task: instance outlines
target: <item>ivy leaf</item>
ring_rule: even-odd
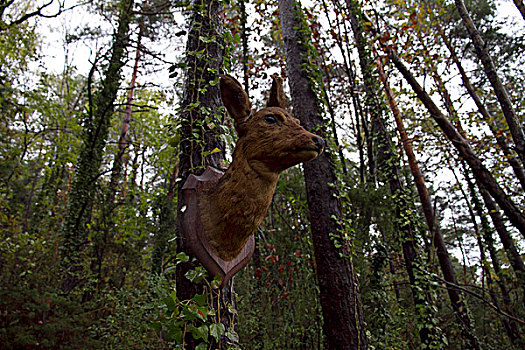
[[[202,339],[206,342],[208,341],[209,329],[207,325],[203,325],[199,327],[193,327],[192,330],[192,335],[194,339]]]
[[[196,312],[197,317],[199,317],[204,323],[207,319],[207,315],[209,311],[207,307],[197,307]]]
[[[199,283],[205,278],[207,274],[203,267],[198,267],[194,269],[187,271],[185,275],[189,280],[195,283]]]
[[[176,255],[176,259],[178,263],[181,262],[185,262],[189,261],[189,257],[186,253],[182,252]]]
[[[207,348],[207,343],[202,343],[198,344],[195,348],[197,350],[206,350]]]
[[[210,284],[212,289],[216,289],[219,288],[222,282],[222,278],[221,275],[217,274],[211,282]]]
[[[226,333],[226,337],[232,342],[234,343],[238,343],[239,339],[239,338],[238,334],[234,331],[232,330],[228,330]]]
[[[217,342],[219,341],[221,337],[225,334],[225,328],[224,324],[220,323],[213,323],[215,324],[211,324],[209,329],[210,331],[210,335],[214,337]]]
[[[166,305],[169,311],[172,312],[174,311],[176,307],[176,303],[175,302],[171,296],[166,296],[168,297],[164,298],[164,302]]]
[[[168,334],[168,338],[173,339],[178,343],[182,343],[183,337],[183,330],[184,322],[177,322],[177,323],[170,325],[169,328],[170,330]]]
[[[206,293],[202,294],[197,294],[191,299],[195,301],[198,306],[203,306],[207,305],[207,300],[208,294]]]

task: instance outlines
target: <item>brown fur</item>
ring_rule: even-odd
[[[324,143],[320,138],[301,127],[298,120],[284,110],[286,101],[282,88],[282,78],[274,77],[268,106],[250,115],[252,105],[240,84],[231,76],[221,76],[220,84],[223,103],[234,120],[234,124],[239,136],[233,155],[233,161],[215,188],[204,195],[199,203],[205,234],[211,246],[220,258],[228,262],[236,257],[260,224],[265,215],[270,204],[281,172],[296,164],[314,159],[322,152]]]

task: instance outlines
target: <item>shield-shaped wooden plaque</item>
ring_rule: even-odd
[[[254,235],[250,236],[246,244],[238,255],[230,261],[226,261],[217,256],[213,249],[208,243],[201,220],[199,205],[199,201],[203,196],[204,190],[213,190],[224,173],[212,167],[207,167],[201,176],[190,175],[186,181],[182,189],[183,200],[186,207],[183,219],[184,237],[187,247],[189,247],[194,255],[213,277],[219,274],[222,278],[221,288],[228,282],[228,280],[248,263],[254,251],[255,244]]]

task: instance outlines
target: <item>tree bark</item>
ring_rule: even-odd
[[[102,265],[105,257],[112,248],[112,237],[110,238],[111,231],[114,226],[112,215],[116,208],[115,199],[118,189],[118,185],[122,175],[122,171],[125,166],[125,155],[128,144],[127,134],[129,130],[129,126],[131,119],[133,98],[141,50],[140,46],[142,34],[142,19],[141,22],[137,42],[137,46],[131,80],[128,90],[125,112],[122,120],[120,136],[118,142],[118,149],[114,157],[110,178],[110,182],[104,192],[105,194],[100,216],[99,220],[92,227],[95,232],[92,236],[93,246],[93,251],[91,264],[91,271],[94,276],[93,283],[99,286],[103,280],[102,271]],[[88,300],[93,297],[93,292],[92,288],[85,288],[83,299]]]
[[[119,139],[118,142],[118,151],[114,158],[114,162],[112,170],[107,201],[109,203],[113,203],[117,190],[117,183],[120,179],[122,170],[127,163],[125,160],[125,154],[129,144],[128,135],[129,128],[132,116],[132,107],[134,96],[137,74],[138,76],[138,65],[141,58],[141,41],[143,33],[144,21],[142,18],[139,25],[139,31],[137,41],[137,45],[133,69],[130,84],[128,89],[125,112],[122,121]]]
[[[511,235],[506,228],[505,223],[496,204],[482,183],[477,180],[477,184],[490,217],[499,236],[510,264],[525,294],[525,265]]]
[[[307,196],[317,268],[317,272],[324,323],[323,328],[327,349],[366,349],[367,345],[362,308],[360,304],[357,277],[343,237],[337,239],[343,240],[341,247],[337,248],[331,237],[342,235],[340,202],[337,197],[337,181],[330,153],[328,149],[315,160],[304,164],[304,171]],[[300,4],[292,0],[279,0],[279,7],[287,64],[287,72],[289,79],[295,116],[299,118],[305,128],[323,136],[323,121],[320,100],[312,85],[312,80],[319,77],[312,76],[311,65],[307,60],[308,49],[306,45],[310,39],[306,33],[307,29],[303,23]]]
[[[342,146],[341,145],[337,134],[336,115],[332,105],[329,99],[329,95],[327,90],[325,84],[322,84],[323,99],[325,99],[328,112],[330,116],[330,124],[333,140],[339,156],[339,160],[341,164],[343,174],[346,175],[348,173],[345,159]],[[324,63],[320,62],[327,79],[330,80],[331,78],[330,73],[328,69]]]
[[[114,110],[114,105],[121,79],[120,72],[123,65],[129,38],[129,28],[132,18],[133,0],[121,0],[119,7],[118,28],[113,41],[110,60],[104,76],[101,89],[90,102],[89,110],[85,120],[85,128],[83,141],[75,169],[74,179],[68,200],[67,211],[61,231],[63,242],[61,248],[61,263],[65,271],[65,275],[62,284],[62,290],[67,293],[71,291],[79,282],[82,272],[81,252],[85,249],[87,242],[87,226],[90,220],[91,212],[91,205],[94,199],[96,182],[100,175],[99,170],[102,163],[103,153],[108,135],[111,118]]]
[[[483,206],[476,193],[474,184],[472,180],[468,175],[463,163],[464,173],[474,207],[481,222],[481,234],[476,229],[476,234],[480,251],[480,257],[482,269],[487,280],[489,294],[494,303],[499,309],[499,301],[493,287],[493,281],[488,263],[485,257],[484,247],[486,244],[492,263],[492,265],[497,277],[497,282],[500,289],[503,302],[504,311],[509,315],[514,316],[510,302],[510,298],[505,281],[505,277],[502,272],[496,250],[494,246],[494,242],[489,224],[483,212]],[[499,316],[506,332],[511,342],[514,343],[520,338],[516,323],[504,317]],[[480,235],[482,234],[485,241],[484,245]],[[474,216],[471,221],[475,222]]]
[[[463,329],[463,335],[469,343],[470,348],[475,349],[480,347],[477,340],[473,335],[470,318],[469,318],[466,307],[461,297],[459,290],[454,287],[457,283],[456,275],[453,268],[447,248],[440,229],[439,224],[435,222],[435,215],[430,196],[427,189],[423,176],[421,172],[405,128],[403,123],[401,114],[394,98],[393,92],[390,87],[379,59],[377,63],[379,75],[384,87],[391,110],[393,114],[400,137],[410,168],[420,200],[430,234],[433,238],[433,242],[437,253],[438,259],[444,278],[450,284],[447,284],[447,290],[452,307],[456,316],[459,329]]]
[[[239,0],[240,9],[241,29],[242,51],[242,58],[243,78],[244,90],[249,97],[250,97],[249,93],[250,89],[249,78],[249,69],[248,62],[249,58],[248,43],[249,31],[247,27],[247,18],[248,16],[246,10],[246,4],[247,0]]]
[[[474,152],[468,143],[459,133],[446,117],[434,103],[428,94],[419,84],[415,78],[401,60],[395,51],[388,47],[386,50],[389,57],[422,102],[438,125],[457,150],[461,156],[469,165],[476,179],[482,183],[503,210],[513,225],[525,236],[525,217],[510,198],[506,194],[496,181],[490,172],[483,164]]]
[[[441,346],[440,329],[435,324],[428,291],[431,287],[422,275],[421,260],[418,254],[416,237],[417,233],[412,217],[408,212],[411,199],[403,188],[399,168],[399,160],[395,154],[391,138],[387,131],[384,119],[386,112],[381,98],[377,92],[381,90],[379,86],[379,80],[375,74],[372,62],[372,56],[369,45],[364,34],[362,14],[358,3],[352,0],[346,0],[348,13],[358,52],[361,69],[363,75],[366,104],[370,114],[372,123],[372,132],[370,136],[374,141],[372,153],[377,153],[377,165],[382,172],[376,176],[388,184],[393,200],[395,223],[395,228],[399,231],[402,250],[413,299],[416,308],[420,339],[423,347]]]
[[[168,222],[160,224],[162,228],[176,227],[177,235],[177,252],[184,252],[191,257],[193,255],[186,245],[185,233],[182,225],[184,218],[182,187],[190,174],[200,175],[206,166],[211,166],[220,169],[224,158],[225,143],[219,138],[221,131],[219,124],[223,121],[219,111],[222,106],[219,89],[218,79],[223,60],[223,18],[220,14],[221,8],[220,2],[216,0],[194,0],[192,4],[186,53],[186,74],[184,92],[180,109],[180,153],[178,177],[178,199],[176,221],[171,223],[175,215],[164,215]],[[219,304],[209,305],[216,310],[215,322],[222,322],[227,330],[235,326],[236,314],[230,314],[227,304],[234,305],[234,297],[233,282],[231,281],[221,290],[209,292],[215,295],[214,299]],[[178,263],[176,270],[177,297],[181,300],[190,300],[198,293],[203,293],[204,283],[196,284],[189,280],[184,274],[197,266],[190,262]],[[192,337],[188,337],[187,349],[193,349],[198,345]],[[226,349],[226,342],[221,340],[220,344],[214,344],[215,348]],[[220,152],[211,153],[216,147]],[[157,233],[165,236],[166,231]],[[162,247],[156,247],[161,251],[166,249]]]
[[[464,22],[477,54],[483,65],[485,73],[493,88],[500,105],[516,147],[516,151],[523,164],[525,164],[525,138],[522,126],[516,114],[507,92],[497,73],[496,69],[487,49],[484,41],[472,20],[464,3],[463,0],[455,0],[456,6]]]

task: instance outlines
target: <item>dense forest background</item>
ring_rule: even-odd
[[[236,349],[522,349],[525,345],[525,171],[525,144],[523,121],[525,114],[525,11],[522,1],[468,0],[320,0],[316,1],[206,0],[110,0],[62,1],[0,0],[0,323],[0,349]],[[235,76],[252,99],[254,109],[264,107],[273,73],[287,78],[294,113],[311,132],[322,134],[328,145],[322,158],[283,172],[267,216],[255,235],[257,248],[251,261],[224,290],[184,249],[179,221],[184,211],[179,190],[189,174],[202,172],[204,166],[227,167],[237,136],[218,96],[219,73]]]

